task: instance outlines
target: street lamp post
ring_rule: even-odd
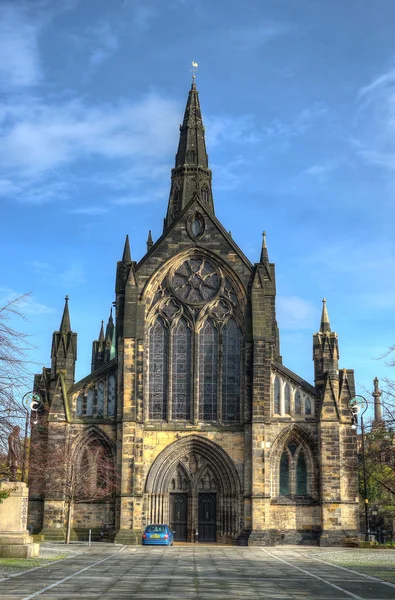
[[[352,428],[357,430],[357,417],[360,412],[361,416],[361,439],[362,459],[363,475],[364,497],[365,521],[365,541],[369,541],[369,522],[368,505],[369,501],[367,495],[367,478],[365,456],[365,432],[363,416],[368,408],[368,403],[365,397],[358,395],[350,399],[349,404],[350,410],[353,416],[353,421]]]
[[[29,422],[29,418],[31,413],[35,413],[35,419],[37,418],[37,412],[40,407],[42,403],[41,396],[36,392],[28,391],[30,392],[25,393],[21,401],[22,406],[26,413],[25,424],[24,443],[23,447],[22,470],[21,481],[25,483],[26,468],[27,446],[27,442]],[[36,424],[37,420],[35,420]]]

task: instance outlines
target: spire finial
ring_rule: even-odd
[[[267,262],[269,261],[267,245],[266,244],[266,231],[263,231],[262,236],[262,245],[260,261],[262,263]]]
[[[71,329],[69,311],[68,304],[69,298],[67,294],[65,297],[65,304],[60,327],[60,332],[64,334],[70,333]]]
[[[196,74],[198,66],[198,63],[194,61],[192,61],[192,70],[191,68],[192,76],[192,89],[194,88],[195,84]]]
[[[127,234],[126,236],[124,248],[122,260],[122,262],[131,262],[131,254],[130,249],[129,238]]]
[[[331,330],[329,318],[326,305],[326,298],[323,298],[322,302],[323,302],[322,314],[321,317],[320,332],[330,332]]]

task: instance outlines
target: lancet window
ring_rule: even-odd
[[[191,332],[186,319],[181,319],[173,330],[172,335],[172,418],[177,419],[190,420],[191,390]]]
[[[280,381],[278,377],[276,376],[274,380],[274,413],[279,414],[280,414]]]
[[[218,331],[210,319],[206,322],[199,335],[199,419],[205,421],[217,421],[217,396],[218,374]]]
[[[149,342],[150,357],[149,368],[149,410],[150,418],[164,420],[167,418],[167,390],[168,360],[168,330],[161,318],[158,318],[150,331]]]
[[[291,412],[291,394],[290,387],[288,383],[286,383],[284,389],[284,410],[285,414],[290,414]]]
[[[222,421],[239,421],[240,417],[241,359],[241,332],[234,319],[230,319],[223,328],[222,339],[222,358],[223,362],[222,371]]]

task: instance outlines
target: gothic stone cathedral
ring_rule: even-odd
[[[117,488],[105,498],[88,495],[72,507],[72,535],[84,540],[88,530],[105,530],[110,539],[127,544],[140,543],[143,528],[149,523],[169,523],[176,533],[176,540],[245,544],[302,543],[336,544],[358,530],[358,498],[356,468],[356,435],[351,426],[348,402],[354,394],[353,370],[339,369],[338,336],[331,329],[324,301],[320,329],[313,337],[314,385],[309,384],[282,364],[275,308],[275,265],[269,261],[265,236],[259,262],[252,265],[216,217],[198,93],[193,82],[188,98],[171,181],[171,189],[163,234],[154,244],[149,234],[146,253],[139,262],[132,261],[128,237],[116,274],[116,314],[93,344],[91,373],[76,383],[74,377],[78,335],[71,330],[67,298],[59,331],[53,333],[51,366],[35,377],[35,388],[45,400],[39,427],[33,428],[32,465],[41,463],[48,475],[45,481],[30,473],[30,522],[48,539],[63,539],[68,513],[65,492],[70,455],[81,473],[92,479],[91,459],[97,447],[115,465]],[[59,453],[66,459],[55,476],[52,462]],[[35,438],[42,444],[35,452]]]

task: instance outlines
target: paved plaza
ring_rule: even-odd
[[[234,598],[281,600],[301,599],[340,600],[352,598],[358,600],[393,600],[395,596],[395,584],[381,581],[347,567],[331,564],[326,558],[333,560],[334,552],[319,548],[287,547],[264,548],[256,547],[209,546],[175,546],[171,548],[154,547],[150,548],[97,545],[78,554],[74,553],[63,560],[9,577],[0,578],[0,599],[5,600],[30,600],[34,598],[49,600],[99,599],[120,600],[131,598],[145,600],[158,600],[162,598],[208,600],[228,600]],[[395,567],[394,552],[382,554],[389,565],[389,572]]]

